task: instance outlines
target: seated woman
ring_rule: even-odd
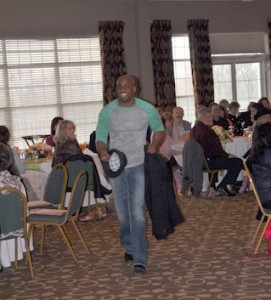
[[[172,116],[169,112],[165,112],[161,114],[161,119],[165,129],[165,138],[159,149],[159,153],[167,162],[168,160],[171,166],[175,166],[178,165],[177,162],[174,157],[176,155],[180,155],[181,153],[177,151],[174,151],[171,147],[173,143],[174,145],[174,140],[172,136],[169,133],[169,129],[171,126],[173,121]]]
[[[250,102],[247,108],[247,111],[241,112],[240,117],[241,117],[241,121],[243,125],[243,128],[248,128],[252,126],[253,124],[252,120],[251,119],[251,108],[254,102]]]
[[[263,97],[259,99],[258,103],[262,105],[264,107],[268,109],[271,109],[271,106],[269,101],[267,97]]]
[[[228,118],[232,123],[234,127],[234,135],[241,136],[243,135],[243,131],[242,122],[239,110],[240,106],[238,102],[236,101],[232,101],[229,105],[229,109]]]
[[[11,148],[9,144],[10,138],[10,133],[9,129],[5,126],[0,126],[0,143],[1,143],[5,144],[10,152],[12,161],[9,171],[14,175],[20,176],[20,175],[24,174],[26,170],[24,165],[22,161],[19,156],[15,150],[16,149]]]
[[[252,174],[254,182],[258,192],[258,194],[264,208],[271,209],[271,122],[260,125],[254,133],[252,148],[251,149],[249,159],[252,164]]]
[[[13,175],[20,177],[25,187],[27,194],[28,200],[36,200],[37,196],[29,180],[27,172],[25,166],[17,153],[14,148],[11,148],[9,144],[10,137],[10,133],[9,129],[5,126],[0,126],[0,143],[2,143],[7,146],[8,150],[10,151],[10,155],[12,160],[12,162],[9,168],[9,172]]]
[[[161,115],[161,119],[165,129],[165,138],[159,149],[159,153],[168,163],[168,164],[171,168],[174,167],[178,166],[180,163],[178,159],[178,163],[174,156],[178,156],[182,157],[181,152],[177,151],[174,151],[171,147],[174,142],[174,140],[172,136],[168,133],[168,131],[172,124],[173,119],[171,113],[167,112],[163,112]],[[182,170],[178,169],[173,171],[174,180],[176,185],[177,193],[180,195],[182,180],[182,176],[181,171]]]
[[[227,118],[228,118],[229,106],[229,101],[227,99],[224,99],[220,100],[219,104],[221,108],[222,106],[223,110],[225,113],[224,117]]]
[[[12,187],[16,188],[21,191],[25,196],[26,194],[25,187],[21,181],[19,176],[14,175],[9,171],[13,163],[13,158],[12,153],[9,146],[2,143],[0,143],[0,187]],[[0,271],[2,271],[2,266],[0,260]]]
[[[63,120],[58,124],[54,138],[55,145],[55,150],[53,155],[52,166],[53,168],[56,164],[60,163],[65,164],[72,155],[82,154],[80,147],[76,138],[75,131],[76,128],[74,123],[71,121],[67,120]]]
[[[13,159],[12,154],[8,146],[3,144],[4,143],[0,143],[0,187],[14,187],[21,191],[22,193],[26,195],[25,187],[21,181],[20,177],[16,175],[13,175],[9,170],[13,162]]]
[[[56,128],[59,122],[65,120],[61,117],[56,117],[52,119],[51,124],[51,135],[45,139],[45,143],[50,146],[53,147],[55,146],[54,140],[53,139],[56,132]]]

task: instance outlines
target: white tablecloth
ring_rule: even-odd
[[[9,239],[11,240],[0,241],[0,247],[1,263],[3,267],[9,267],[11,266],[11,262],[14,262],[15,260],[15,239]],[[23,238],[18,238],[18,260],[24,259],[23,258],[23,254],[26,250],[25,246],[25,242]],[[33,243],[31,238],[30,243],[30,249],[32,252],[33,248]]]
[[[252,142],[251,139],[246,138],[242,137],[235,137],[232,142],[229,142],[225,144],[224,148],[226,152],[234,155],[244,160],[243,157],[243,156],[251,147]]]
[[[172,144],[171,147],[171,149],[175,151],[183,152],[185,142],[181,142],[183,143]],[[175,159],[178,164],[178,165],[182,167],[183,165],[183,154],[181,153],[179,154],[174,156]]]

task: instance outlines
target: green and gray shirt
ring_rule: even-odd
[[[119,105],[117,99],[111,102],[102,109],[100,113],[96,130],[96,142],[100,141],[106,144],[108,140],[108,135],[110,135],[110,149],[117,149],[122,152],[127,156],[127,167],[132,167],[140,164],[144,162],[144,146],[146,143],[146,135],[148,126],[150,126],[152,132],[163,131],[164,129],[159,114],[153,105],[139,98],[135,98],[135,105],[130,107],[124,107]]]

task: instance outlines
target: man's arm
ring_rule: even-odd
[[[166,135],[165,131],[158,131],[153,133],[152,143],[148,145],[148,149],[147,152],[152,154],[158,152],[165,139]]]
[[[109,159],[108,149],[108,145],[100,141],[97,141],[96,144],[96,148],[102,162],[103,161],[108,161]]]

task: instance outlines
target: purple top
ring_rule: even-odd
[[[199,121],[197,121],[195,125],[192,129],[190,133],[190,138],[196,140],[202,147],[203,148],[205,157],[211,159],[220,157],[223,158],[228,158],[228,154],[223,148],[220,142],[219,138],[212,129],[208,126]]]
[[[53,140],[53,135],[48,136],[45,140],[45,143],[50,146],[53,147],[55,146],[55,144]]]

